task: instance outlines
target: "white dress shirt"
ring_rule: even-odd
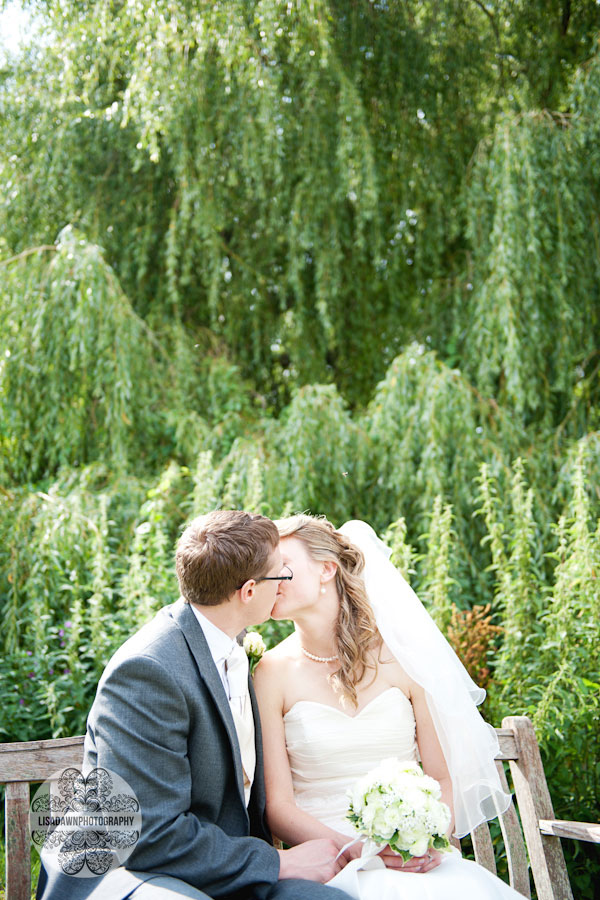
[[[201,626],[212,656],[225,690],[228,699],[232,699],[227,678],[225,662],[236,642],[207,618],[195,605],[190,603],[189,605]]]
[[[213,623],[192,604],[189,604],[201,626],[214,662],[224,687],[232,713],[240,747],[244,777],[244,790],[246,805],[249,801],[256,761],[255,748],[255,731],[250,698],[247,684],[248,668],[242,678],[242,671],[237,665],[236,669],[238,680],[237,688],[233,696],[227,673],[227,659],[236,647],[238,652],[238,664],[240,652],[245,663],[245,655],[235,640],[230,637]]]

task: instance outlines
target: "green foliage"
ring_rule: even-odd
[[[401,517],[391,524],[383,536],[383,540],[390,548],[392,552],[390,558],[392,563],[399,569],[406,581],[410,583],[412,577],[415,573],[414,565],[417,558],[417,554],[413,546],[407,543],[407,526],[405,518]]]
[[[593,234],[598,225],[598,206],[589,190],[590,164],[580,148],[570,117],[535,112],[498,121],[493,137],[478,149],[468,187],[469,235],[473,250],[473,293],[465,308],[468,325],[465,339],[472,349],[468,369],[481,389],[522,413],[546,417],[551,424],[566,411],[566,400],[583,374],[578,370],[597,349],[599,257]]]
[[[362,480],[363,436],[352,420],[334,385],[314,385],[300,389],[284,413],[271,439],[271,451],[274,456],[267,480],[267,486],[277,499],[282,498],[295,512],[308,509],[314,513],[326,509],[333,520],[343,519],[354,505],[354,498]]]
[[[345,3],[323,0],[289,4],[280,0],[233,0],[225,4],[138,0],[121,5],[104,0],[82,5],[49,1],[46,42],[7,67],[0,90],[0,121],[5,139],[0,156],[0,177],[7,187],[0,209],[1,228],[9,253],[52,242],[59,228],[70,221],[103,248],[135,310],[144,317],[176,313],[193,334],[206,327],[227,344],[236,362],[278,406],[288,398],[288,384],[334,380],[349,400],[363,400],[408,339],[430,335],[443,351],[461,337],[450,336],[453,318],[464,321],[462,296],[451,288],[457,278],[463,286],[470,245],[462,192],[472,151],[490,134],[503,111],[565,105],[575,67],[592,54],[594,29],[600,27],[597,4],[587,0],[563,21],[549,2],[473,4],[466,16],[463,3]],[[562,143],[564,127],[547,154],[543,126],[538,140],[525,140],[525,179],[545,179],[550,191],[528,226],[535,244],[556,220],[555,200],[564,203],[562,231],[580,224],[574,219],[587,192],[587,157]],[[591,269],[589,230],[579,229],[579,258]],[[471,340],[465,349],[473,364],[481,358]],[[479,207],[477,191],[466,202]],[[507,225],[525,227],[515,215]],[[502,256],[496,230],[495,254]]]
[[[503,651],[496,661],[496,678],[504,686],[508,696],[513,697],[517,694],[522,676],[521,664],[537,655],[541,638],[539,619],[544,608],[544,596],[548,590],[547,583],[548,573],[543,573],[541,539],[538,526],[533,517],[533,491],[525,484],[523,460],[517,459],[514,464],[508,503],[502,504],[499,495],[497,479],[492,477],[486,464],[482,464],[479,478],[481,507],[477,512],[484,517],[487,533],[481,543],[489,547],[491,562],[487,569],[494,574],[495,608],[501,613],[504,638]]]
[[[112,589],[119,563],[112,532],[118,522],[122,528],[128,520],[133,497],[139,502],[140,489],[131,479],[107,478],[107,472],[101,467],[66,474],[46,490],[30,494],[19,491],[2,493],[2,519],[8,526],[12,512],[15,531],[2,546],[2,584],[5,652],[0,669],[4,705],[0,717],[0,731],[6,739],[27,739],[32,726],[46,733],[67,734],[82,730],[90,703],[89,685],[98,679],[108,656],[122,641],[123,632],[116,617]],[[109,518],[112,506],[118,501],[120,506],[115,522]]]
[[[555,529],[558,545],[552,556],[556,561],[553,589],[544,618],[545,636],[540,648],[540,666],[553,676],[544,687],[533,718],[537,728],[564,738],[562,731],[568,725],[571,732],[582,726],[585,732],[595,723],[600,724],[600,649],[598,639],[598,623],[600,619],[600,586],[598,578],[598,566],[600,562],[600,520],[590,525],[590,505],[585,489],[585,457],[581,451],[573,468],[572,480],[573,494],[567,514],[560,517]],[[590,757],[586,754],[588,767],[595,770],[597,753]],[[578,765],[587,765],[580,758]]]
[[[422,601],[427,607],[434,620],[442,632],[447,633],[451,622],[453,605],[450,590],[455,581],[450,574],[450,566],[453,547],[452,508],[448,505],[443,506],[442,496],[438,495],[434,500],[427,540],[427,552],[423,560],[424,577],[420,584],[419,593]]]
[[[526,714],[532,719],[542,750],[547,778],[552,790],[557,817],[596,821],[600,812],[600,772],[597,761],[600,753],[600,668],[598,558],[600,523],[590,523],[590,501],[585,489],[586,473],[585,454],[582,446],[570,472],[570,498],[565,513],[560,515],[551,532],[542,536],[533,516],[534,498],[532,489],[525,485],[522,461],[515,461],[510,507],[502,522],[495,482],[482,466],[481,489],[496,589],[496,603],[503,613],[504,642],[495,664],[494,677],[497,683],[489,712],[495,721],[508,714]],[[581,895],[592,897],[592,863],[584,847],[568,848],[570,874]],[[541,552],[554,563],[550,571],[542,565]]]
[[[14,481],[38,478],[61,465],[77,465],[102,456],[123,467],[133,432],[143,429],[142,411],[150,405],[153,385],[146,376],[151,367],[152,354],[144,323],[136,317],[98,247],[89,244],[76,231],[67,227],[59,235],[56,247],[5,264],[0,307],[0,323],[5,351],[0,382],[0,431],[5,470]]]
[[[475,474],[473,461],[497,453],[499,465],[503,463],[504,457],[497,441],[499,425],[503,425],[503,435],[508,442],[515,441],[510,421],[499,423],[495,406],[479,396],[458,370],[450,368],[421,345],[413,344],[393,361],[367,409],[363,421],[368,436],[373,478],[371,501],[372,516],[381,521],[391,518],[400,505],[410,518],[425,523],[423,515],[437,495],[449,497],[456,508],[463,509],[469,504],[470,483]],[[462,424],[459,432],[456,427],[456,421]]]
[[[173,567],[173,547],[177,529],[181,522],[182,515],[177,499],[180,492],[182,507],[185,502],[182,486],[186,473],[172,462],[162,474],[157,485],[148,491],[146,500],[141,507],[132,537],[132,543],[124,568],[120,606],[123,624],[128,631],[132,631],[149,619],[162,606],[173,601],[176,588]],[[193,493],[193,500],[197,495],[197,487]]]

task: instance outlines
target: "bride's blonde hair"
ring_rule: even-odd
[[[336,649],[340,665],[338,671],[330,677],[333,688],[337,690],[356,707],[358,703],[356,686],[362,681],[368,669],[376,669],[369,652],[380,647],[381,639],[361,574],[365,566],[363,554],[325,518],[301,514],[275,521],[281,538],[296,537],[303,542],[310,557],[316,562],[331,561],[337,563],[336,584],[340,605],[335,633]]]

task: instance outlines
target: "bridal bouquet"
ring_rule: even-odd
[[[413,762],[401,762],[395,758],[385,759],[381,764],[359,780],[352,791],[348,792],[350,803],[347,817],[357,831],[368,838],[367,853],[371,850],[375,853],[387,844],[406,860],[414,856],[422,856],[431,848],[443,851],[450,850],[450,845],[445,833],[450,824],[451,816],[449,808],[441,799],[441,790],[437,781],[424,774],[420,766]]]

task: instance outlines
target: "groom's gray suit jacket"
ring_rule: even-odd
[[[263,900],[278,880],[279,858],[266,825],[261,733],[254,692],[250,685],[256,728],[256,771],[248,810],[244,801],[243,776],[238,740],[227,697],[202,630],[192,610],[181,600],[163,609],[116,652],[104,671],[88,720],[85,744],[84,773],[97,766],[119,773],[131,787],[141,804],[142,834],[126,864],[102,877],[81,878],[50,870],[45,886],[43,875],[37,895],[45,900],[81,900],[85,898],[123,900],[145,878],[131,870],[177,877],[216,898],[250,897]]]

